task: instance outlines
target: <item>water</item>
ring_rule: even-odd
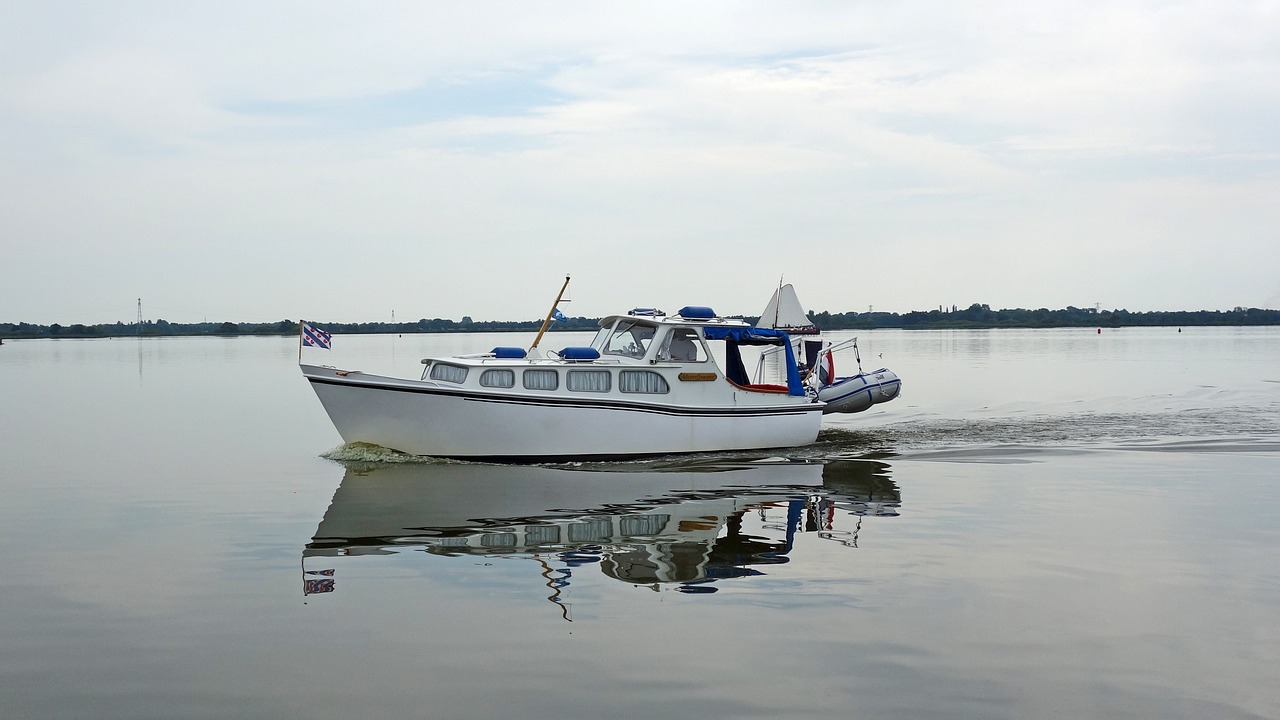
[[[343,446],[298,370],[295,338],[9,341],[0,347],[0,608],[0,718],[688,717],[1239,718],[1280,716],[1274,669],[1280,660],[1280,328],[1149,328],[1114,330],[860,332],[864,368],[889,367],[904,378],[903,397],[861,415],[828,417],[817,444],[803,448],[599,464],[500,466],[407,459],[372,447]],[[499,336],[338,336],[332,353],[308,349],[308,360],[416,376],[424,354],[472,351],[528,339]],[[552,335],[548,347],[582,343],[582,336]]]

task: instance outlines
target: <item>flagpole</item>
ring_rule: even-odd
[[[301,319],[299,322],[298,349],[298,364],[301,365],[301,357],[303,341],[303,327],[304,323]]]
[[[556,299],[548,313],[530,349],[536,348],[549,326],[555,311],[558,305],[561,300],[570,280],[570,276],[566,275],[565,281]]]

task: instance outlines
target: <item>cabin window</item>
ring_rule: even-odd
[[[532,546],[550,544],[559,544],[561,535],[560,527],[555,525],[528,525],[525,530],[525,546]]]
[[[482,547],[513,547],[517,545],[517,539],[515,533],[484,533],[479,540]]]
[[[669,392],[669,385],[663,376],[656,372],[645,370],[622,370],[619,375],[619,390],[626,393],[640,393],[663,394]]]
[[[436,380],[453,383],[463,383],[467,377],[468,369],[460,366],[437,363],[431,367],[430,376],[431,380]]]
[[[657,357],[661,360],[675,362],[705,362],[708,358],[705,348],[695,330],[688,328],[674,328],[666,337]]]
[[[619,533],[625,537],[657,536],[670,522],[670,514],[653,514],[651,515],[640,515],[624,516],[619,519]]]
[[[567,528],[568,542],[573,543],[596,542],[608,541],[611,537],[613,529],[611,520],[598,518],[579,522],[570,523]]]
[[[656,328],[652,325],[642,324],[627,320],[618,322],[603,349],[603,354],[620,355],[637,358],[641,358],[646,354],[648,346],[654,335]]]
[[[532,390],[556,390],[558,387],[558,374],[555,370],[543,369],[530,369],[523,372],[523,384],[524,388]]]
[[[571,391],[596,392],[608,392],[611,387],[611,378],[608,370],[570,370],[567,374],[566,386]]]
[[[500,388],[512,388],[514,385],[514,372],[509,369],[487,369],[481,374],[479,382],[481,386]]]

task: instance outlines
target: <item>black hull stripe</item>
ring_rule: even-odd
[[[801,415],[813,412],[821,413],[821,407],[815,404],[780,408],[729,408],[699,409],[602,401],[588,401],[573,399],[548,399],[511,396],[479,395],[464,392],[425,388],[413,388],[326,378],[308,377],[309,382],[313,383],[394,392],[446,396],[473,402],[563,408],[594,409],[633,412],[690,417],[770,417],[786,415]]]

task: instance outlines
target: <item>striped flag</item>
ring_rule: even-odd
[[[326,349],[331,349],[331,334],[323,330],[304,323],[302,326],[303,346],[309,346],[318,347]]]
[[[310,570],[304,570],[304,595],[318,594],[332,592],[335,590],[335,569]]]
[[[335,580],[332,578],[322,578],[318,579],[304,579],[304,595],[318,594],[332,592],[335,590]]]

